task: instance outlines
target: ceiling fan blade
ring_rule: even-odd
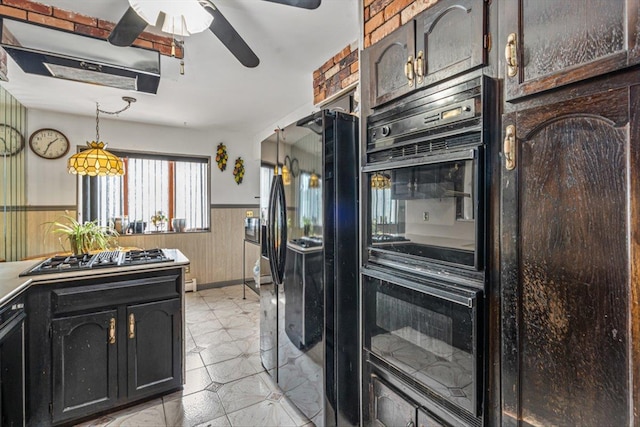
[[[315,9],[319,7],[321,3],[321,0],[264,0],[285,5],[308,9]]]
[[[108,38],[108,40],[112,45],[124,47],[125,46],[130,46],[145,29],[147,26],[147,22],[142,19],[135,11],[133,8],[129,7],[120,20],[113,29]]]
[[[243,65],[250,68],[256,67],[260,63],[259,59],[251,49],[216,7],[208,0],[206,5],[203,5],[208,12],[212,15],[214,19],[209,28],[220,40],[223,44],[239,61]]]

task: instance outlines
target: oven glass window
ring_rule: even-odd
[[[477,412],[476,398],[479,385],[477,378],[477,310],[473,308],[401,286],[365,276],[365,348],[387,363],[392,365],[432,392],[473,413]]]
[[[473,266],[475,265],[476,231],[476,214],[475,201],[479,199],[475,193],[477,186],[476,160],[462,160],[370,172],[368,176],[370,201],[369,212],[371,246],[381,251],[391,251],[417,257],[428,258]]]

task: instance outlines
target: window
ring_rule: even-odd
[[[121,232],[163,231],[170,230],[172,218],[185,218],[187,230],[208,230],[210,217],[209,190],[210,157],[192,157],[128,152],[111,150],[111,152],[121,157],[125,163],[125,175],[121,177],[81,177],[80,182],[80,211],[84,220],[97,220],[101,224],[115,223],[116,218],[124,218],[129,227]],[[155,228],[151,223],[151,219],[159,210],[168,219],[163,226]]]
[[[299,227],[304,228],[305,222],[307,221],[314,226],[322,226],[322,180],[318,177],[318,187],[312,187],[309,185],[312,174],[308,172],[301,172],[299,183],[299,198],[300,204]]]

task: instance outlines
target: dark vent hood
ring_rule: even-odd
[[[158,88],[160,77],[160,54],[156,51],[134,47],[119,47],[111,45],[105,40],[0,17],[0,44],[22,69],[24,72],[34,74],[130,90],[155,94]]]

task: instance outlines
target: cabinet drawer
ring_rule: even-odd
[[[76,286],[52,291],[53,314],[59,314],[121,304],[180,297],[178,281],[180,275],[167,275],[157,277],[82,286]]]

